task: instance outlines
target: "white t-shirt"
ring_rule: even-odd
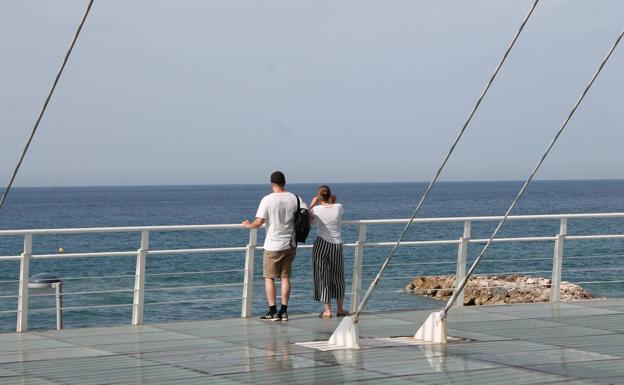
[[[318,229],[318,236],[331,243],[339,244],[342,243],[341,232],[342,222],[342,218],[344,211],[343,206],[338,203],[330,205],[317,205],[312,208],[313,218],[312,225]]]
[[[285,250],[296,244],[293,238],[294,234],[294,216],[297,209],[297,200],[294,194],[287,192],[280,192],[276,193],[272,193],[262,198],[255,217],[265,219],[266,229],[266,235],[264,245],[264,249],[268,251],[278,251]],[[300,197],[300,208],[307,208],[307,206]]]

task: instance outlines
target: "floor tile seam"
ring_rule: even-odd
[[[296,357],[303,358],[302,356],[310,354],[312,355],[316,353],[315,351],[312,351],[308,353],[289,353],[290,356],[294,356]],[[259,356],[248,357],[248,359],[254,359],[258,360],[269,356],[263,356],[257,355]],[[205,360],[203,359],[197,359],[195,360],[185,361],[185,363],[192,363],[201,362]],[[153,357],[155,358],[142,358],[151,362],[159,362],[157,357]],[[277,358],[286,355],[283,353],[280,354],[275,354],[271,356]],[[172,364],[174,363],[169,363],[169,365],[177,365],[180,363]],[[313,361],[315,360],[310,360]]]
[[[555,349],[559,348],[559,347],[555,345],[550,345],[540,344],[538,344],[543,346],[538,347],[534,347],[537,349],[524,350],[521,352],[537,352],[551,349]],[[470,355],[475,354],[481,354],[479,353],[467,353],[469,352],[464,353],[460,350],[461,351],[450,351],[454,354]],[[525,342],[527,341],[517,340],[521,342]],[[507,352],[505,353],[501,353],[504,354],[509,353]]]
[[[93,345],[86,345],[78,344],[75,342],[70,342],[62,338],[64,337],[53,337],[45,337],[52,341],[64,343],[68,344],[73,345],[74,348],[87,348],[92,349],[101,350],[103,349],[98,349],[93,347]],[[145,342],[145,343],[160,342],[170,341],[174,341],[174,339],[170,339],[166,340],[146,341],[139,341],[123,343],[118,342],[98,345],[99,346],[123,345],[125,344],[127,345]],[[106,335],[99,335],[97,336],[82,336],[85,338],[103,337]],[[72,339],[81,338],[76,336],[77,337],[68,337]],[[185,338],[181,340],[186,340]]]
[[[578,361],[559,363],[544,364],[540,364],[530,365],[532,367],[537,367],[559,365],[575,364],[577,365],[580,363],[590,364],[601,363],[615,362],[620,361],[624,361],[624,358],[614,358],[610,359],[595,360],[589,361]],[[624,373],[622,375],[624,378]]]
[[[491,362],[510,367],[519,368],[530,370],[540,371],[551,374],[562,375],[557,373],[549,372],[546,370],[541,370],[535,367],[546,366],[550,366],[564,364],[574,364],[585,363],[590,364],[598,362],[609,361],[618,361],[618,359],[593,360],[589,361],[577,360],[571,361],[567,361],[564,363],[555,363],[532,365],[534,364],[521,365],[517,365],[499,362],[497,361],[492,361],[486,357],[481,356],[479,357],[472,357],[473,359],[487,362]],[[582,379],[576,377],[573,379]]]
[[[518,369],[543,374],[547,374],[557,376],[562,378],[559,380],[553,380],[556,381],[560,381],[569,380],[570,378],[556,374],[548,373],[537,371],[531,370],[527,368],[516,366],[497,363],[485,362],[496,365],[495,367],[489,368],[481,368],[470,370],[471,373],[477,372],[493,372],[508,369]],[[426,373],[413,375],[409,375],[414,377],[430,375],[435,374],[440,374],[439,373]],[[543,384],[541,381],[539,384]],[[447,371],[443,373],[448,373]],[[417,380],[419,378],[414,378]],[[529,385],[528,383],[525,385]]]
[[[101,329],[108,329],[112,327],[101,327],[96,326],[92,327],[66,328],[59,331],[53,330],[30,330],[21,334],[30,335],[34,335],[45,338],[57,338],[61,333],[63,338],[77,338],[86,336],[93,337],[110,335],[110,332],[100,334],[98,333],[105,331]],[[114,329],[125,329],[123,330],[115,330],[113,333],[117,335],[122,334],[126,334],[131,335],[140,333],[144,334],[151,333],[159,333],[163,330],[149,330],[154,329],[152,325],[146,324],[139,327],[130,325],[126,326],[119,326]],[[143,329],[144,326],[146,330],[136,330],[140,328]],[[87,334],[82,335],[83,331]],[[12,333],[16,335],[20,333]]]
[[[126,357],[135,360],[138,365],[140,362],[140,366],[122,365],[115,364],[111,365],[104,365],[106,366],[98,365],[97,370],[117,369],[118,370],[136,370],[139,368],[143,369],[147,369],[159,367],[163,367],[165,371],[167,367],[187,370],[191,370],[188,368],[179,368],[178,366],[165,363],[155,362],[135,357],[132,357],[128,355],[122,354],[117,357]],[[67,369],[61,366],[58,366],[54,373],[61,373],[66,371]],[[80,366],[76,366],[75,364],[72,364],[72,369],[80,369]],[[37,373],[33,373],[32,375],[41,377],[41,375]],[[13,363],[18,365],[23,366],[23,363]],[[145,362],[150,362],[150,365],[145,365]],[[69,358],[64,360],[70,360]]]
[[[560,380],[554,380],[549,382],[555,382],[569,380],[577,380],[581,378],[571,377],[565,376],[560,374],[537,370],[529,367],[518,365],[506,364],[508,363],[493,362],[486,359],[480,358],[472,358],[476,361],[479,361],[498,365],[504,368],[508,368],[524,370],[537,373],[552,375],[562,377]]]
[[[55,351],[59,352],[63,351],[86,350],[90,352],[99,353],[88,357],[106,357],[115,354],[108,351],[86,347],[75,346],[77,347],[68,347],[55,349],[51,349],[47,350],[45,349],[37,350],[35,354],[39,354],[43,352],[50,351],[50,352]],[[20,354],[24,355],[29,353],[28,351],[22,353],[18,352],[2,353],[0,355],[1,356],[21,355]],[[66,359],[69,357],[60,357],[60,359]],[[31,362],[30,361],[19,361],[22,362]],[[39,359],[31,361],[40,361]],[[8,361],[9,364],[14,361]],[[77,357],[70,357],[73,358],[79,358]]]
[[[108,354],[96,356],[80,357],[63,357],[40,359],[24,361],[15,361],[0,363],[0,365],[13,364],[18,364],[31,363],[51,361],[64,360],[74,360],[78,358],[85,360],[98,359],[102,359],[103,357],[110,358],[115,358],[125,356],[131,357],[129,356],[133,353],[122,353],[108,352]],[[141,359],[136,357],[132,357],[134,359]],[[134,354],[140,354],[139,352]]]
[[[587,329],[589,331],[593,330],[598,331],[612,331],[608,329],[599,328],[586,325],[571,324],[563,322],[557,321],[557,322],[567,326],[562,326],[565,327],[581,327]],[[548,318],[542,318],[543,321],[550,322],[554,322],[552,321],[548,321]],[[621,315],[624,316],[624,313]]]
[[[24,348],[16,350],[0,350],[0,356],[4,354],[19,354],[25,352],[32,352],[47,351],[54,350],[67,349],[71,349],[82,348],[81,346],[77,346],[69,344],[67,344],[72,346],[69,346],[46,347],[36,348]]]
[[[68,383],[63,381],[64,382],[58,382],[60,381],[50,379],[45,377],[46,376],[37,376],[36,374],[35,378],[38,379],[48,382],[52,384],[63,385],[72,385]],[[18,379],[22,378],[25,376],[18,374],[14,376],[10,376],[10,377],[14,377]],[[0,377],[1,380],[4,377]]]
[[[109,379],[103,382],[102,379],[97,379],[86,382],[84,381],[79,382],[80,385],[119,385],[116,379]],[[200,375],[188,376],[182,376],[181,379],[200,378],[206,377],[205,373]],[[136,380],[136,378],[141,376],[130,376],[126,379]],[[132,381],[130,382],[124,382],[123,384],[135,383],[137,381]],[[67,384],[77,384],[73,382]],[[162,377],[166,377],[165,375],[161,375]],[[140,383],[145,383],[144,381]]]
[[[59,374],[59,378],[52,380],[57,382],[61,379],[70,380],[79,380],[81,385],[92,382],[96,382],[101,378],[106,377],[110,370],[105,370],[97,372],[93,372],[87,376],[83,373],[63,374]],[[136,368],[123,368],[115,371],[115,375],[119,375],[122,377],[137,377],[131,375],[142,369]],[[163,369],[156,374],[157,375],[163,375],[162,371],[172,370],[172,367],[166,367],[158,365],[158,366],[147,367],[152,369],[157,368]],[[175,369],[186,372],[196,372],[188,368],[175,368]],[[146,375],[155,375],[153,372],[147,372]],[[179,377],[182,373],[179,372],[174,374]],[[38,373],[34,375],[41,377]]]
[[[455,322],[449,322],[446,324],[450,327],[452,326],[456,328],[463,327],[468,327],[479,326],[486,327],[488,326],[483,324],[490,324],[501,325],[501,327],[510,320],[492,320],[494,321],[472,322],[464,322],[459,325],[456,325]],[[526,323],[525,321],[529,320],[533,321],[537,320],[549,324],[554,324],[552,325],[540,325],[540,327],[545,328],[553,328],[562,326],[560,322],[551,321],[537,318],[521,318],[513,321],[519,324]],[[568,325],[571,326],[579,326],[577,325]]]

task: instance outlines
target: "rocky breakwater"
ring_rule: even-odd
[[[470,278],[464,292],[464,305],[509,304],[518,303],[549,302],[552,281],[548,279],[517,275],[478,275]],[[405,286],[405,291],[412,294],[428,296],[440,300],[448,300],[452,294],[455,281],[455,276],[426,276],[415,278]],[[568,301],[594,298],[591,294],[578,285],[563,281],[560,287],[560,301]]]

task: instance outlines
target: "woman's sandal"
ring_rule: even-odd
[[[341,317],[350,316],[350,313],[347,311],[343,312],[337,313],[337,317]]]
[[[332,315],[325,315],[324,312],[322,312],[317,316],[320,318],[332,318]]]

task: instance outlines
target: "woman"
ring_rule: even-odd
[[[329,186],[321,185],[318,190],[317,196],[313,199],[310,205],[310,210],[312,214],[312,226],[317,228],[317,237],[314,242],[313,249],[314,295],[315,300],[324,304],[324,310],[318,317],[325,318],[332,318],[331,299],[336,299],[336,313],[338,317],[349,315],[343,307],[345,289],[341,232],[342,218],[344,210],[341,204],[336,203],[336,198],[331,193]]]

